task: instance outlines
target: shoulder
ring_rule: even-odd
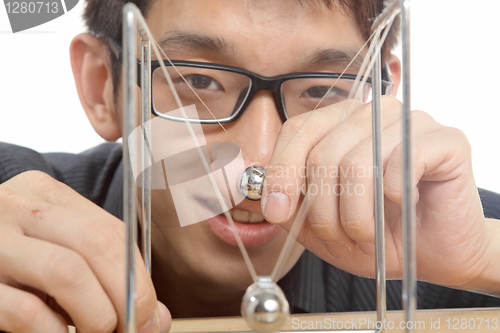
[[[27,148],[0,142],[0,183],[4,182],[13,177],[23,172],[31,170],[39,170],[54,176],[54,171],[42,155],[33,150]]]
[[[61,182],[65,183],[84,196],[97,203],[101,200],[107,187],[110,183],[121,162],[122,156],[121,149],[121,145],[116,143],[105,143],[79,154],[59,153],[52,153],[42,154],[27,148],[5,143],[0,143],[0,183],[1,183],[23,172],[31,170],[37,170],[45,172]]]
[[[479,189],[479,193],[482,204],[485,217],[489,218],[500,219],[500,194],[489,191],[483,189]]]

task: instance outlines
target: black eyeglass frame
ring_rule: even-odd
[[[188,119],[193,123],[210,124],[227,123],[232,122],[238,119],[247,107],[257,92],[262,90],[273,92],[278,108],[278,112],[283,123],[288,119],[281,93],[281,87],[284,82],[294,79],[315,78],[319,79],[323,78],[336,79],[340,77],[343,79],[355,80],[357,75],[349,74],[345,74],[321,72],[301,72],[291,73],[270,77],[262,76],[242,68],[218,64],[202,62],[177,60],[172,60],[173,66],[187,66],[197,68],[201,68],[218,70],[236,73],[247,77],[251,80],[251,85],[244,102],[239,108],[232,113],[230,117],[213,119]],[[387,95],[392,93],[393,85],[387,66],[382,69],[382,85],[381,89],[382,95]],[[108,46],[121,63],[122,61],[122,46],[115,40],[110,38]],[[152,101],[151,109],[153,114],[162,118],[177,121],[185,121],[181,118],[168,116],[157,112]],[[153,80],[152,73],[161,66],[159,60],[151,61],[151,81]],[[141,85],[141,78],[142,74],[141,67],[141,61],[137,60],[137,65],[139,74],[137,83],[140,88]],[[165,60],[163,65],[171,67],[171,63]],[[371,86],[371,79],[369,76],[366,81]],[[359,78],[363,81],[363,76]]]

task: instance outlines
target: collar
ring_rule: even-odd
[[[322,313],[326,312],[326,291],[324,277],[325,274],[324,269],[325,266],[322,260],[307,250],[306,249],[295,265],[278,283],[283,290],[289,302],[291,313]]]
[[[121,220],[123,220],[123,161],[121,160],[111,180],[105,200],[102,206],[105,210]]]

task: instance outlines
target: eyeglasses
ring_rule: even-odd
[[[239,118],[249,104],[256,93],[261,90],[270,91],[274,94],[279,114],[283,122],[290,118],[315,109],[338,103],[347,99],[356,82],[356,75],[318,72],[305,72],[293,73],[270,77],[265,77],[241,68],[204,62],[172,60],[172,63],[163,61],[183,106],[195,104],[198,115],[198,119],[193,118],[188,121],[205,124],[229,123]],[[173,96],[171,89],[158,61],[151,61],[152,99],[152,113],[157,116],[175,121],[184,121],[183,118],[168,115],[167,113],[178,108]],[[384,68],[382,76],[382,94],[388,94],[392,92],[393,82],[389,80],[388,69]],[[367,78],[360,99],[364,102],[370,102],[372,94],[371,79]],[[121,62],[122,59],[122,48],[118,42],[110,40],[110,49]],[[140,68],[141,64],[138,60],[138,73],[141,73]],[[139,76],[138,86],[142,80]]]

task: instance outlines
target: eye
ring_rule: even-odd
[[[332,90],[330,86],[316,86],[308,89],[302,93],[300,97],[305,97],[316,98],[320,99],[324,97],[325,98],[330,98],[335,97],[339,93],[338,89],[332,88]],[[327,94],[326,96],[324,95]]]
[[[224,90],[220,84],[214,79],[210,77],[205,75],[195,74],[191,74],[186,76],[185,77],[185,78],[190,85],[194,88],[196,89],[217,90]]]

